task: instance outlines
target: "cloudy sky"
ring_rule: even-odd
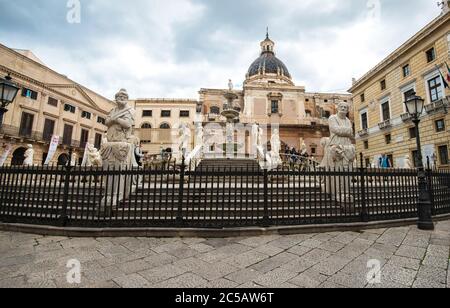
[[[265,36],[266,26],[270,27],[271,38],[276,42],[276,54],[288,67],[296,84],[306,86],[307,91],[342,92],[350,87],[352,77],[359,77],[371,68],[440,13],[435,0],[187,0],[35,0],[0,0],[0,43],[13,48],[30,49],[48,66],[95,91],[110,98],[121,87],[127,88],[132,98],[198,98],[197,92],[201,88],[225,88],[230,77],[237,87],[241,87],[248,67],[259,55],[259,43]],[[80,23],[69,23],[67,17],[72,11],[67,6],[78,1],[81,6]]]

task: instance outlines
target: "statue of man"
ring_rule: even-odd
[[[74,152],[73,151],[71,158],[70,164],[72,167],[77,166],[78,162],[78,155]]]
[[[204,144],[204,132],[203,125],[200,123],[197,124],[196,137],[196,146],[199,146]]]
[[[352,142],[354,135],[352,124],[350,120],[346,117],[349,111],[349,105],[342,101],[338,106],[338,111],[337,115],[333,115],[329,119],[330,134],[331,134],[329,141],[325,150],[325,157],[322,166],[330,168],[352,168],[356,155],[355,147]]]
[[[184,155],[187,153],[185,152],[189,150],[189,146],[191,139],[191,132],[189,128],[186,124],[184,124],[184,123],[180,125],[179,130],[180,142],[179,149],[181,154]]]
[[[406,169],[414,169],[413,164],[411,162],[409,155],[407,155],[405,156],[404,167]]]
[[[273,132],[271,140],[271,153],[272,163],[275,164],[280,164],[281,162],[280,152],[281,148],[281,142],[278,129],[275,129]]]
[[[228,85],[229,91],[233,91],[234,87],[233,83],[231,79],[229,79],[229,81]]]
[[[26,150],[24,155],[25,159],[23,165],[26,166],[33,166],[34,164],[34,152],[33,145],[29,144],[27,146],[28,149]]]
[[[121,89],[115,96],[117,107],[112,110],[106,120],[106,125],[108,128],[107,134],[107,138],[108,142],[126,142],[131,137],[132,133],[132,128],[134,124],[135,120],[134,115],[134,109],[128,105],[128,101],[129,97],[125,89]]]

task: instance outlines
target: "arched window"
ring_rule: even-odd
[[[160,129],[170,129],[170,125],[166,123],[164,123],[160,125]]]
[[[210,109],[210,113],[213,114],[218,114],[216,115],[220,114],[220,108],[216,106],[212,106]]]
[[[145,123],[140,127],[143,129],[151,129],[152,128],[151,124],[147,123]]]

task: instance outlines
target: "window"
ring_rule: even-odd
[[[385,135],[385,140],[386,144],[391,144],[392,140],[392,136],[389,134],[387,135]]]
[[[436,58],[436,52],[434,47],[430,49],[426,52],[427,61],[428,63],[433,62]]]
[[[102,140],[102,134],[96,133],[95,138],[95,145],[94,143],[95,148],[99,149],[101,148]]]
[[[432,102],[436,102],[437,101],[443,97],[442,86],[441,78],[442,77],[438,76],[434,78],[429,80],[428,82],[430,97]]]
[[[32,90],[25,88],[23,88],[22,91],[22,96],[25,97],[29,98],[33,100],[37,100],[38,96],[38,93]]]
[[[309,102],[311,100],[307,99],[306,98],[306,102]]]
[[[170,125],[166,123],[164,123],[160,125],[160,129],[170,129]]]
[[[186,118],[187,116],[187,119],[190,115],[190,111],[180,111],[180,117],[182,117]]]
[[[438,147],[439,156],[441,165],[448,165],[449,163],[449,158],[448,149],[447,145],[443,145]]]
[[[142,117],[152,117],[153,112],[151,111],[153,110],[143,110]]]
[[[382,91],[386,90],[387,86],[386,84],[386,80],[385,79],[380,82],[380,86]]]
[[[306,110],[305,113],[306,113],[306,117],[312,117],[312,112],[310,110]]]
[[[161,117],[171,117],[171,111],[169,110],[162,110],[161,113]]]
[[[33,124],[34,120],[34,115],[29,113],[23,112],[22,114],[21,123],[19,131],[19,135],[23,137],[31,137],[32,133]]]
[[[325,99],[324,102],[327,103],[328,103],[328,99]]]
[[[84,111],[82,111],[81,117],[87,119],[91,119],[91,115],[92,116],[90,112]]]
[[[50,119],[45,119],[44,126],[43,137],[44,141],[50,142],[54,133],[55,121]]]
[[[210,112],[211,114],[215,114],[219,115],[220,113],[220,108],[215,106],[214,106],[210,108]]]
[[[411,139],[415,139],[417,136],[416,128],[415,127],[411,127],[410,129],[409,127],[409,134]]]
[[[365,140],[367,141],[364,141],[364,149],[367,150],[369,149],[369,141]]]
[[[89,131],[85,129],[82,129],[81,132],[80,142],[80,146],[81,148],[85,148],[87,143],[89,139]]]
[[[391,120],[390,119],[390,106],[389,101],[384,103],[381,106],[382,111],[382,115],[383,121]]]
[[[48,104],[52,106],[57,107],[58,105],[58,100],[51,97],[49,97],[48,100]]]
[[[63,140],[63,144],[66,145],[71,146],[72,143],[73,127],[74,126],[67,124],[64,125]]]
[[[330,111],[324,111],[323,116],[323,117],[328,119],[328,117],[329,119],[331,115]]]
[[[370,158],[365,158],[365,163],[366,167],[371,167],[371,163]]]
[[[394,161],[393,156],[394,155],[390,154],[388,155],[387,156],[387,157],[390,163],[390,168],[394,168]]]
[[[102,117],[98,116],[97,119],[97,123],[99,123],[105,125],[106,123],[106,119]]]
[[[406,77],[410,76],[411,71],[410,70],[410,66],[408,63],[407,65],[403,66],[402,70],[403,72],[403,77],[406,78]]]
[[[415,90],[413,89],[411,89],[405,92],[404,93],[404,100],[405,102],[410,98],[416,94]]]
[[[279,113],[279,102],[276,100],[272,100],[271,103],[271,113],[274,114]]]
[[[151,129],[152,128],[150,124],[149,123],[145,123],[140,127],[143,129]]]
[[[363,104],[365,101],[365,94],[364,93],[360,95],[360,99]]]
[[[64,107],[64,111],[69,112],[75,114],[76,110],[76,107],[73,106],[69,104],[65,104]]]
[[[367,112],[365,112],[361,114],[361,127],[363,130],[368,129],[368,117]]]
[[[445,125],[445,121],[444,119],[440,119],[435,122],[436,132],[445,132],[446,128]]]
[[[314,155],[315,155],[317,151],[316,152],[316,148],[311,148],[311,154]]]

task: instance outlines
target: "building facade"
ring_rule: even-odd
[[[114,106],[113,102],[45,66],[40,60],[29,51],[21,50],[14,50],[0,44],[0,74],[4,76],[10,74],[13,80],[20,88],[15,101],[9,106],[0,129],[0,140],[3,146],[11,143],[12,151],[4,164],[22,165],[24,158],[24,153],[28,144],[32,144],[35,151],[34,158],[34,165],[42,165],[47,156],[52,135],[60,135],[60,144],[51,164],[67,164],[69,148],[73,149],[81,162],[86,142],[94,143],[98,149],[106,132],[105,120],[108,113]]]
[[[321,139],[329,136],[328,118],[335,113],[338,103],[345,101],[351,105],[351,95],[334,93],[307,93],[305,87],[295,85],[287,66],[275,55],[275,44],[268,36],[261,43],[261,54],[251,65],[246,75],[242,90],[235,91],[238,96],[236,103],[241,111],[240,123],[250,125],[256,123],[266,128],[266,134],[269,140],[272,133],[272,125],[279,129],[281,139],[283,147],[295,148],[298,152],[305,143],[309,154],[318,160],[322,159],[324,150],[320,145]],[[228,89],[200,89],[199,108],[204,126],[214,123],[225,125],[225,118],[219,116],[226,102],[224,95]],[[213,140],[220,140],[220,138],[210,138],[212,144],[207,144],[209,151],[216,152],[215,147],[220,146]],[[251,149],[248,131],[245,140],[245,153],[249,154]],[[217,129],[216,134],[222,135],[222,131]],[[353,114],[349,114],[350,118],[353,118]]]
[[[450,116],[448,112],[450,90],[444,85],[447,77],[447,68],[446,63],[450,64],[449,58],[450,46],[450,15],[447,4],[439,17],[434,20],[360,79],[354,82],[351,90],[354,106],[357,147],[358,153],[363,153],[366,165],[378,166],[380,155],[386,154],[390,159],[394,167],[401,168],[405,166],[407,156],[411,162],[416,163],[417,149],[414,126],[407,112],[404,102],[414,93],[425,99],[426,109],[422,117],[420,128],[424,159],[429,159],[431,163],[439,167],[450,166],[449,156],[450,138]]]
[[[130,101],[130,105],[134,106],[136,113],[136,123],[135,132],[136,136],[140,138],[142,146],[143,153],[152,155],[161,153],[161,149],[166,150],[177,151],[178,145],[178,129],[181,124],[188,125],[194,133],[194,125],[196,114],[197,104],[197,100],[155,99],[138,99]],[[193,148],[193,138],[190,146]]]

